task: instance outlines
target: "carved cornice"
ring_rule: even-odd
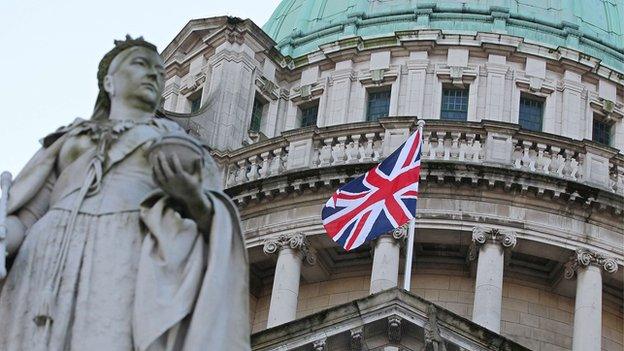
[[[582,249],[577,249],[575,253],[565,265],[564,276],[567,279],[573,279],[575,276],[579,268],[583,268],[592,265],[603,269],[608,273],[612,274],[618,271],[618,265],[615,259],[611,257],[586,249],[581,248]]]
[[[187,95],[195,91],[200,87],[206,82],[206,71],[201,71],[193,75],[188,75],[183,78],[181,86],[179,88],[179,92],[183,95]]]
[[[604,115],[608,119],[614,121],[621,120],[624,116],[624,105],[621,103],[619,103],[600,97],[597,92],[589,92],[588,97],[590,102],[590,106],[596,111]]]
[[[472,238],[472,243],[469,253],[468,259],[472,261],[478,257],[478,248],[488,242],[502,245],[508,251],[514,248],[517,242],[517,238],[515,233],[511,231],[503,230],[492,228],[489,229],[481,226],[477,226],[473,229]]]
[[[450,66],[442,65],[436,65],[435,72],[439,79],[444,83],[450,83],[456,86],[468,86],[476,79],[478,75],[478,71],[471,67]]]
[[[302,255],[302,259],[309,265],[314,265],[316,262],[316,256],[305,234],[301,233],[294,233],[290,234],[283,234],[273,238],[265,239],[263,250],[265,254],[269,255],[277,253],[284,248],[288,248],[299,251]]]
[[[400,69],[391,68],[393,69],[377,69],[371,70],[367,72],[360,72],[358,79],[363,86],[368,87],[388,85],[392,84],[396,80],[400,73]]]
[[[550,94],[554,92],[557,87],[552,81],[537,77],[527,76],[518,75],[515,82],[518,87],[529,90],[531,92],[535,93]]]
[[[258,76],[255,81],[255,85],[257,86],[260,93],[265,96],[273,100],[277,100],[280,96],[281,92],[279,86],[267,78],[263,76]]]
[[[296,103],[299,103],[312,100],[317,99],[323,94],[326,88],[327,83],[327,79],[325,79],[315,83],[304,85],[293,89],[291,94],[289,95],[289,99]]]

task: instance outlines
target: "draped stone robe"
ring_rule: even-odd
[[[172,202],[155,184],[146,151],[157,136],[181,129],[177,124],[163,119],[154,119],[149,123],[129,126],[109,148],[97,191],[81,200],[78,195],[94,150],[88,150],[58,173],[56,169],[63,145],[72,138],[86,134],[94,122],[78,121],[45,139],[44,145],[17,177],[9,194],[9,213],[35,218],[34,224],[29,228],[0,293],[0,350],[249,350],[248,285],[248,262],[236,207],[219,188],[218,173],[211,159],[206,170],[205,193],[213,204],[213,215],[210,233],[199,233],[195,222],[182,216],[173,209]],[[55,276],[59,284],[51,299],[51,323],[39,325],[33,321],[46,291]],[[66,231],[74,210],[77,210],[71,231]]]

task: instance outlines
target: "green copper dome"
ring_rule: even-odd
[[[430,28],[459,33],[492,32],[521,37],[528,41],[540,43],[555,48],[560,46],[572,48],[601,59],[604,64],[624,73],[624,0],[445,0],[441,1],[427,0],[283,0],[263,28],[277,43],[281,52],[292,57],[298,57],[317,50],[319,46],[349,36],[367,37],[388,35],[397,31]]]

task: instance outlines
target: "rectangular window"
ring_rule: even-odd
[[[256,96],[253,103],[252,113],[250,126],[250,130],[255,132],[259,132],[260,130],[263,112],[265,104],[263,102],[260,98]]]
[[[314,104],[306,105],[301,107],[301,127],[304,127],[316,125],[318,112],[318,102],[317,100]]]
[[[193,113],[198,112],[201,106],[202,90],[202,89],[199,90],[191,95],[190,95],[188,99],[190,104],[190,113]]]
[[[391,90],[383,90],[385,91],[368,92],[367,113],[367,121],[376,121],[380,118],[389,116],[390,97],[391,95]]]
[[[611,145],[612,125],[613,124],[609,123],[599,116],[594,115],[592,133],[592,140],[598,143],[609,146]]]
[[[539,97],[528,95],[521,95],[520,101],[519,112],[519,121],[520,127],[527,130],[536,131],[542,131],[542,124],[544,103],[545,101],[544,99]]]
[[[467,121],[468,101],[468,96],[469,88],[460,89],[462,88],[444,88],[442,94],[441,119],[445,120]]]

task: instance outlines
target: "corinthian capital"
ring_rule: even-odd
[[[283,234],[273,238],[265,239],[263,250],[265,254],[269,255],[277,253],[284,248],[288,248],[299,251],[302,255],[302,257],[308,264],[312,265],[316,263],[316,256],[313,254],[311,246],[305,234],[301,233],[294,233],[290,234]]]
[[[573,279],[578,269],[582,267],[586,267],[593,265],[601,268],[608,273],[615,273],[618,269],[618,265],[615,259],[610,257],[587,249],[581,248],[582,249],[577,249],[575,253],[565,265],[564,276],[567,279]]]

